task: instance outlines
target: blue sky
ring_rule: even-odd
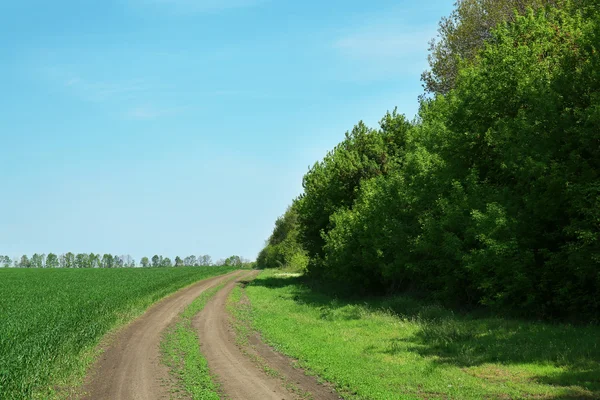
[[[419,76],[426,67],[427,43],[435,34],[438,20],[451,12],[453,0],[411,1],[360,0],[300,1],[272,0],[18,0],[0,1],[0,165],[0,254],[15,256],[37,252],[87,252],[129,254],[133,256],[211,254],[216,259],[235,254],[254,259],[272,229],[274,221],[302,190],[301,180],[308,167],[325,155],[359,119],[374,127],[386,111],[396,107],[411,118],[417,111],[417,97],[422,91]]]

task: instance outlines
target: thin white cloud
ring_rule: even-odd
[[[139,5],[156,6],[166,8],[175,13],[193,13],[216,12],[231,9],[253,7],[269,1],[270,0],[131,0]]]
[[[71,78],[66,82],[66,86],[72,86],[77,84],[82,81],[81,80],[80,78]]]
[[[382,30],[378,31],[367,31],[349,35],[336,40],[332,46],[344,55],[350,58],[369,60],[374,58],[381,59],[395,59],[406,58],[417,54],[421,54],[426,51],[428,42],[436,31],[400,32]]]
[[[403,74],[418,75],[426,68],[426,62],[428,43],[431,38],[435,36],[436,28],[432,27],[415,26],[398,24],[394,25],[382,23],[357,28],[352,31],[333,40],[330,45],[344,62],[344,68],[340,72],[341,78],[364,81],[387,79],[393,76],[397,77]]]
[[[162,112],[146,107],[137,107],[130,110],[126,113],[126,116],[131,119],[141,120],[145,120],[154,119],[162,115]]]
[[[81,97],[86,100],[91,101],[101,101],[113,99],[117,97],[122,98],[128,98],[132,99],[138,97],[151,90],[151,87],[141,81],[110,82],[100,81],[95,81],[84,79],[77,76],[65,79],[65,86],[76,95]]]
[[[181,113],[187,109],[185,107],[171,108],[159,108],[151,106],[140,106],[132,108],[125,113],[125,118],[135,120],[154,120],[163,117],[173,116]]]

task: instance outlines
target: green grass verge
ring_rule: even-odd
[[[332,383],[348,398],[369,399],[600,399],[600,327],[560,325],[457,313],[438,305],[421,302],[408,297],[352,300],[337,299],[327,287],[320,287],[300,277],[275,271],[265,271],[245,289],[252,307],[251,323],[274,348],[300,361],[300,365]]]
[[[252,310],[249,303],[243,301],[244,297],[244,292],[241,286],[237,285],[230,294],[227,300],[227,311],[232,317],[233,327],[235,334],[236,343],[241,347],[247,346],[249,337],[252,332]]]
[[[192,321],[196,314],[203,310],[208,301],[220,290],[225,286],[226,282],[219,286],[206,290],[189,305],[180,316],[178,321],[166,332],[161,343],[161,348],[163,355],[163,361],[170,369],[172,375],[176,380],[174,396],[181,387],[183,391],[183,397],[201,400],[220,400],[218,384],[214,382],[210,374],[207,361],[201,353],[198,335],[192,325]]]
[[[72,389],[81,383],[89,366],[97,355],[97,346],[104,335],[141,315],[149,306],[165,296],[197,281],[235,270],[231,267],[190,267],[186,268],[109,269],[0,269],[0,399],[39,399],[66,398],[73,394]]]

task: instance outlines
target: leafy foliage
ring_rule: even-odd
[[[394,292],[405,290],[424,292],[443,301],[464,305],[479,305],[540,317],[590,319],[597,321],[600,314],[600,100],[600,16],[593,2],[563,3],[561,7],[530,9],[493,29],[472,63],[460,66],[452,91],[422,101],[419,117],[412,125],[395,112],[383,118],[380,129],[372,130],[359,123],[347,138],[304,176],[304,194],[297,200],[298,242],[309,253],[309,274],[354,285],[364,292]]]
[[[292,206],[288,208],[285,214],[276,221],[274,230],[265,247],[258,256],[256,264],[259,268],[283,268],[291,270],[302,271],[306,269],[308,261],[308,257],[298,240],[298,213],[297,209],[298,203],[294,202]]]
[[[524,15],[530,7],[537,9],[542,8],[547,5],[561,3],[561,0],[456,0],[455,9],[450,16],[441,20],[438,29],[438,36],[430,42],[429,54],[428,58],[430,69],[422,73],[422,80],[427,93],[446,94],[455,87],[461,65],[474,62],[479,52],[484,46],[485,42],[492,38],[492,30],[503,22],[514,22],[517,15]]]

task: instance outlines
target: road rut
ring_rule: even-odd
[[[189,304],[204,291],[220,284],[236,275],[239,271],[207,279],[192,285],[160,301],[148,309],[144,315],[117,333],[115,338],[94,366],[83,389],[83,399],[138,400],[169,399],[169,388],[165,383],[168,379],[169,373],[167,367],[161,363],[159,347],[162,333]]]

